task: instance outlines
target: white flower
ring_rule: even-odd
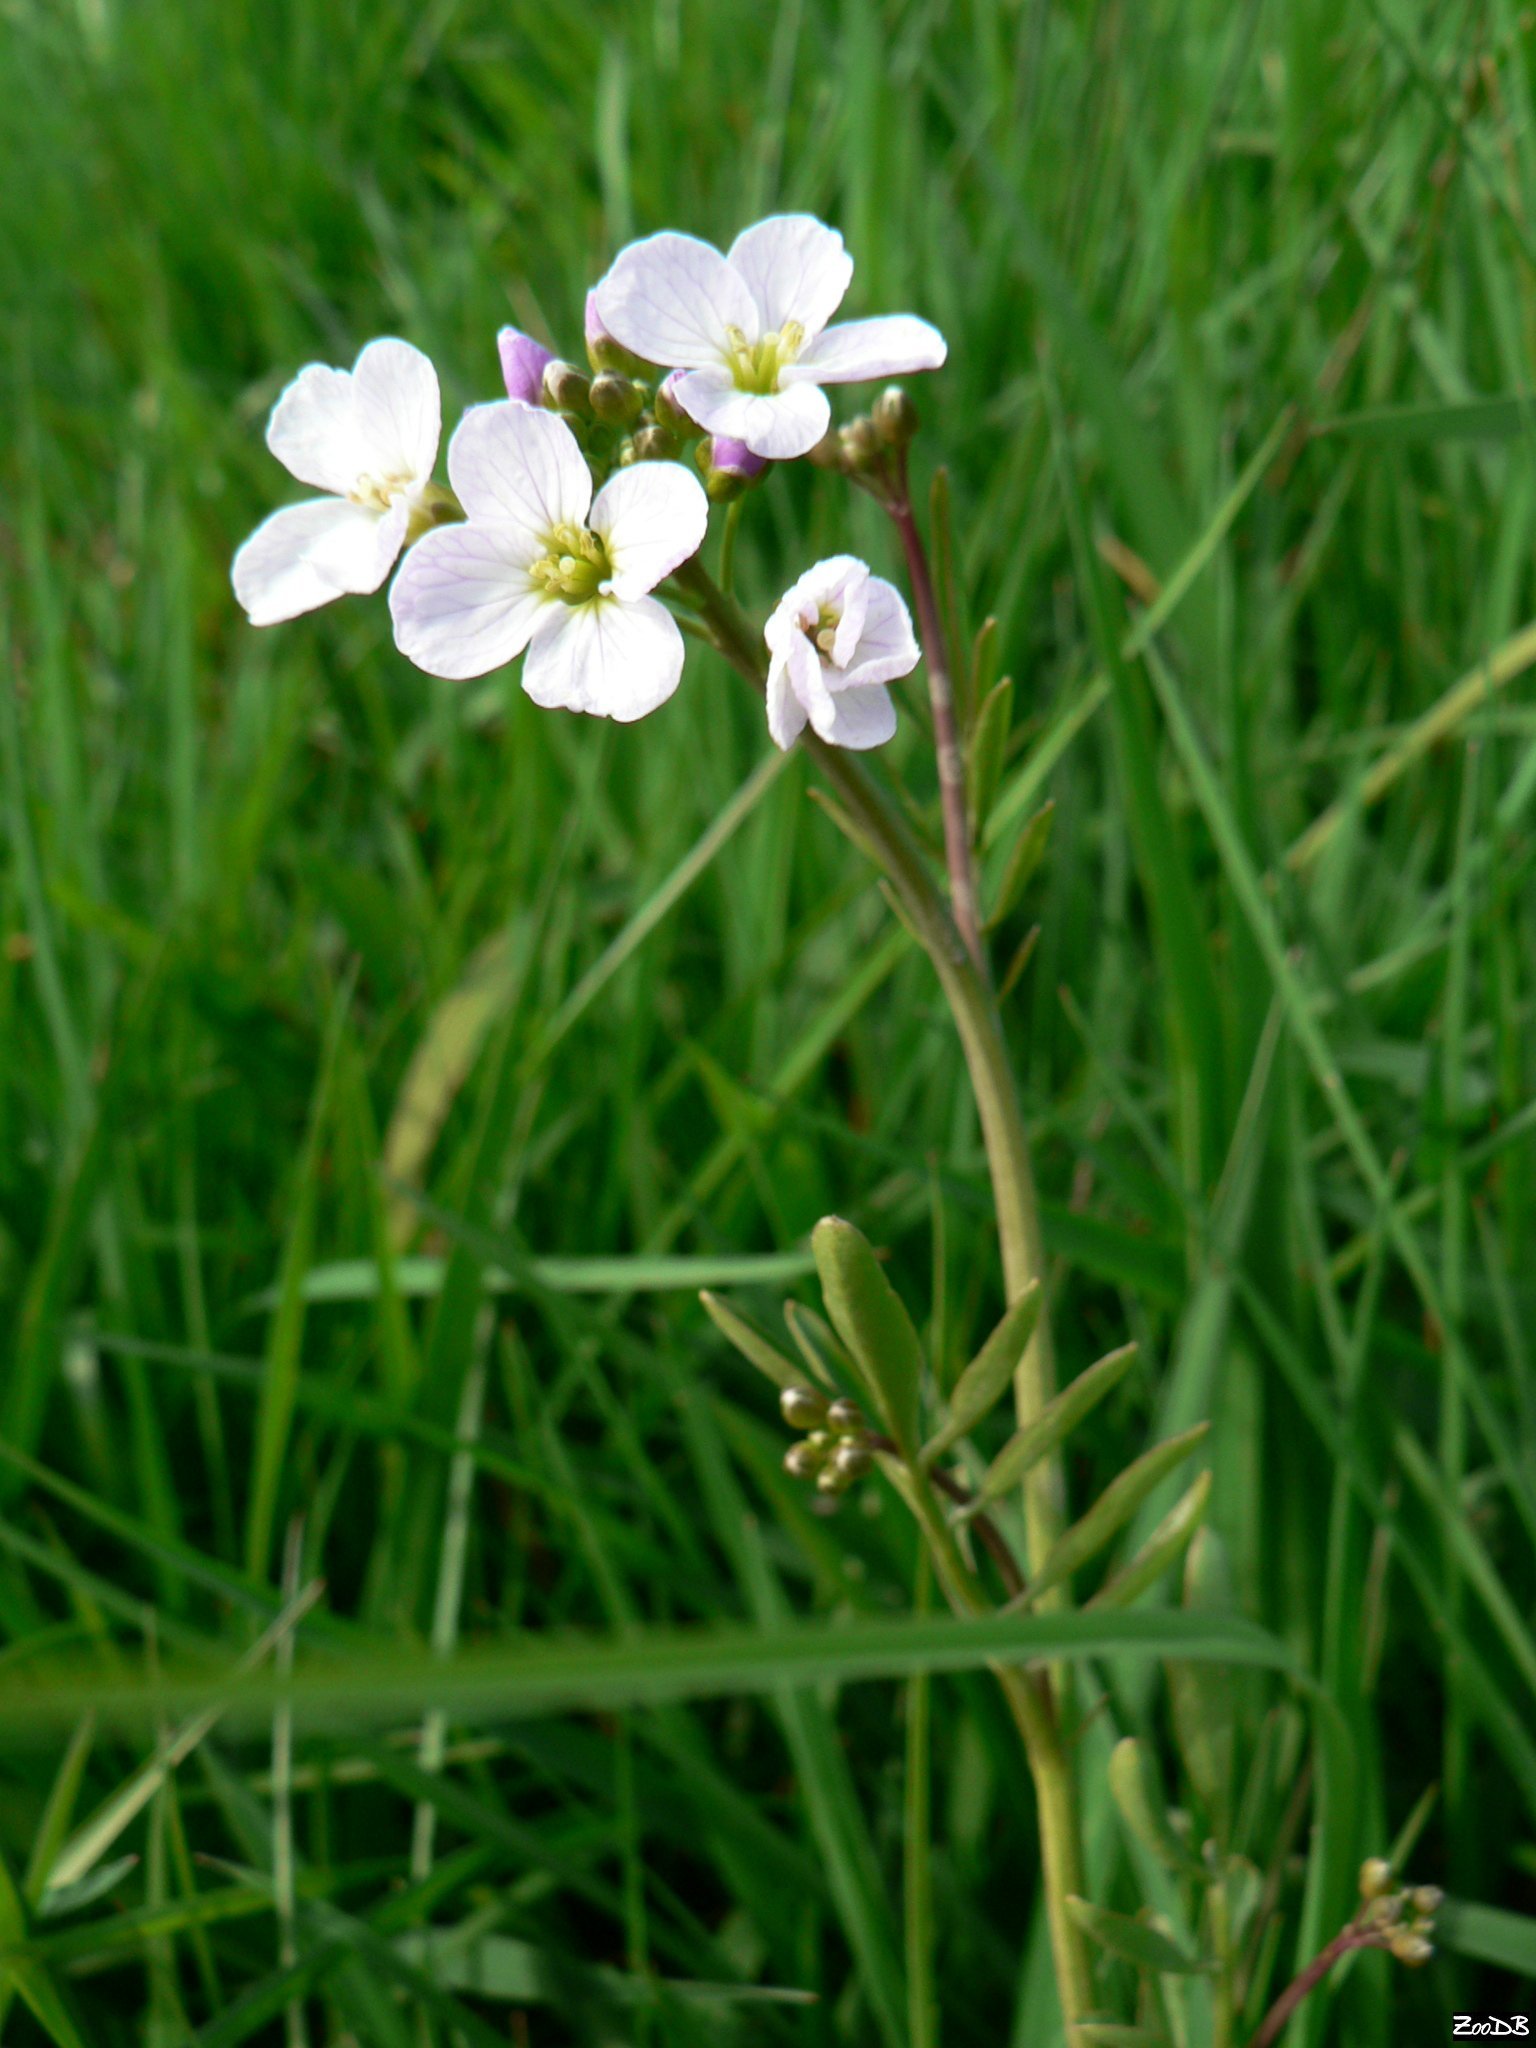
[[[238,550],[231,569],[234,592],[254,625],[268,625],[299,616],[343,594],[373,592],[380,587],[422,513],[422,500],[430,488],[440,433],[440,400],[437,376],[427,356],[400,339],[380,339],[366,345],[350,372],[315,363],[304,368],[282,393],[271,415],[266,436],[269,449],[297,479],[330,494],[278,510]]]
[[[596,311],[609,334],[647,361],[684,372],[668,389],[681,409],[705,430],[741,441],[762,458],[788,459],[807,453],[828,430],[831,407],[820,387],[938,368],[946,358],[945,340],[932,325],[906,314],[826,326],[848,289],[853,267],[839,234],[810,215],[778,215],[742,232],[726,257],[708,243],[677,233],[660,233],[625,248],[596,289]]]
[[[769,733],[780,748],[789,748],[809,720],[816,733],[829,743],[861,751],[889,741],[896,728],[896,710],[886,684],[911,672],[921,657],[907,608],[899,592],[856,558],[844,555],[818,562],[791,587],[768,620],[764,634],[771,656],[767,687]]]
[[[398,648],[427,672],[454,680],[478,676],[506,664],[527,647],[522,686],[537,703],[631,722],[665,702],[677,685],[685,656],[680,628],[663,604],[646,593],[699,548],[708,520],[707,498],[697,478],[675,462],[640,462],[616,472],[593,499],[591,475],[575,438],[560,417],[512,400],[469,409],[448,446],[448,472],[468,523],[435,528],[412,549],[391,589],[390,602]]]

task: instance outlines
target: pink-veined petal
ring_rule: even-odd
[[[360,422],[352,373],[313,363],[302,369],[280,395],[270,417],[266,438],[270,451],[301,483],[342,496],[348,495],[369,466],[367,438]]]
[[[833,745],[857,751],[867,750],[884,744],[893,736],[897,723],[896,708],[888,690],[881,685],[836,691],[811,707],[811,722],[822,739]]]
[[[552,528],[563,523],[584,524],[591,501],[591,474],[570,429],[556,416],[511,399],[480,404],[466,411],[449,444],[448,469],[451,482],[470,520],[514,526],[541,544]]]
[[[776,655],[770,664],[766,691],[767,717],[770,736],[778,747],[785,750],[792,745],[807,722],[807,713],[793,687],[787,655]]]
[[[854,268],[839,233],[809,214],[784,214],[771,217],[742,232],[727,253],[729,262],[746,280],[756,301],[764,332],[781,330],[788,321],[798,321],[809,338],[823,330],[847,292]]]
[[[707,526],[709,501],[697,477],[678,463],[649,461],[616,471],[595,498],[587,523],[608,545],[613,595],[627,601],[644,595],[701,546]]]
[[[804,454],[822,438],[830,421],[830,404],[814,383],[803,383],[767,395],[739,391],[721,375],[689,371],[679,379],[674,392],[678,406],[706,431],[742,441],[753,453],[772,460],[789,460]]]
[[[758,339],[760,324],[756,303],[746,281],[713,246],[690,236],[667,232],[633,243],[623,250],[595,291],[595,314],[609,334],[646,361],[671,368],[698,368],[721,363],[730,353],[729,328],[738,328],[749,342]]]
[[[360,568],[370,574],[378,553],[379,515],[334,496],[282,508],[261,524],[235,553],[230,576],[237,598],[254,625],[263,626],[298,617],[354,589],[376,589],[390,565],[386,560],[371,583],[357,580]],[[339,579],[351,569],[351,584]]]
[[[937,328],[914,316],[901,314],[839,324],[825,330],[805,347],[797,360],[780,371],[781,383],[787,386],[809,381],[819,384],[842,384],[935,369],[943,365],[948,347]]]
[[[431,530],[410,550],[390,590],[390,606],[397,646],[412,662],[430,674],[457,680],[483,675],[511,661],[525,647],[542,610],[558,603],[531,584],[527,572],[531,555],[525,536],[517,528],[460,524]]]
[[[369,450],[368,473],[378,479],[398,478],[419,482],[429,479],[436,461],[441,427],[441,408],[438,378],[430,359],[413,345],[394,337],[371,341],[359,354],[353,373],[358,424]]]
[[[911,673],[921,658],[909,611],[898,589],[883,579],[870,577],[861,634],[841,674],[829,677],[829,686],[834,690],[856,689],[886,683]]]
[[[545,708],[561,708],[631,722],[651,712],[674,693],[684,664],[684,645],[680,629],[666,608],[653,598],[643,597],[631,604],[605,598],[571,607],[538,622],[524,666],[523,687],[532,700]]]

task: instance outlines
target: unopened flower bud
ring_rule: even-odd
[[[1380,1898],[1392,1888],[1393,1875],[1390,1863],[1384,1858],[1376,1857],[1368,1859],[1362,1864],[1359,1875],[1359,1889],[1361,1898],[1370,1901]]]
[[[831,1455],[830,1464],[847,1481],[851,1482],[869,1471],[873,1462],[873,1456],[869,1449],[860,1444],[844,1441],[838,1445]]]
[[[807,1430],[819,1428],[828,1416],[828,1405],[824,1396],[809,1387],[794,1386],[784,1389],[780,1396],[780,1407],[783,1418],[793,1428]]]
[[[855,470],[866,468],[879,452],[880,440],[872,421],[867,417],[859,417],[842,428],[839,435],[843,459],[846,465]]]
[[[702,431],[676,402],[675,390],[683,373],[674,370],[663,380],[656,393],[653,403],[655,420],[681,438],[697,437]]]
[[[827,1421],[830,1428],[844,1433],[862,1430],[864,1426],[864,1417],[857,1403],[845,1396],[834,1401],[828,1409]]]
[[[638,458],[633,437],[625,437],[618,449],[617,460],[619,467],[628,467],[633,465]]]
[[[546,405],[560,412],[581,413],[588,409],[591,379],[573,364],[552,358],[545,366],[542,381],[543,398]]]
[[[792,1445],[786,1451],[783,1458],[783,1468],[792,1477],[804,1480],[812,1479],[823,1469],[824,1457],[803,1440]]]
[[[816,1484],[818,1491],[824,1494],[834,1495],[844,1493],[850,1481],[839,1469],[835,1462],[829,1462],[817,1473]]]
[[[638,418],[644,403],[644,394],[633,378],[617,370],[602,370],[592,380],[589,397],[592,410],[599,419],[611,425],[628,425]]]
[[[844,467],[845,457],[840,431],[834,426],[829,426],[828,430],[809,451],[805,459],[817,467],[833,470],[839,470]]]
[[[1443,1903],[1444,1895],[1441,1888],[1431,1885],[1421,1885],[1413,1888],[1408,1895],[1409,1903],[1415,1913],[1427,1919],[1437,1913]]]
[[[594,371],[617,370],[632,376],[644,369],[643,363],[612,336],[603,325],[597,313],[595,291],[589,291],[585,302],[584,335],[589,362]]]
[[[1368,1923],[1374,1927],[1383,1929],[1396,1926],[1402,1919],[1404,1901],[1402,1892],[1390,1892],[1368,1902],[1366,1917]]]
[[[1434,1951],[1431,1942],[1422,1935],[1405,1929],[1394,1935],[1389,1945],[1393,1956],[1400,1962],[1410,1967],[1420,1967],[1431,1959]]]
[[[670,460],[677,452],[675,439],[667,429],[655,424],[640,427],[633,437],[636,459],[641,461]]]
[[[508,326],[500,330],[497,337],[498,352],[508,397],[533,405],[541,404],[543,393],[544,368],[554,359],[551,351],[514,327]]]
[[[916,406],[900,385],[890,385],[873,405],[871,417],[880,437],[887,445],[898,448],[906,446],[913,439],[919,424]]]

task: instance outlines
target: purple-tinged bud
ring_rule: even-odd
[[[653,403],[653,410],[656,421],[681,437],[692,438],[699,436],[702,430],[683,410],[676,400],[675,391],[684,372],[674,370],[662,381]]]
[[[542,400],[542,379],[545,366],[553,359],[554,353],[514,327],[508,326],[499,331],[497,339],[503,376],[509,397],[537,406]]]
[[[632,376],[642,373],[647,367],[641,359],[625,348],[604,327],[597,310],[596,293],[594,289],[588,292],[585,303],[584,331],[587,354],[593,371],[618,370]]]
[[[759,479],[768,466],[767,459],[756,454],[738,439],[714,435],[700,452],[700,466],[705,478],[707,494],[713,503],[727,503],[739,496]]]
[[[725,473],[746,481],[756,480],[768,467],[768,459],[755,453],[743,441],[718,435],[713,437],[710,449],[710,467],[712,471]]]

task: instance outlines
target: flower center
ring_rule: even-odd
[[[352,502],[381,513],[389,510],[397,496],[409,490],[413,479],[406,475],[382,475],[363,474],[359,476],[350,494]]]
[[[731,326],[726,329],[729,349],[727,361],[738,389],[762,396],[777,391],[781,369],[798,359],[806,339],[804,327],[798,321],[787,321],[782,329],[767,333],[754,343],[749,343],[740,327]]]
[[[832,666],[836,634],[841,621],[841,611],[833,606],[823,604],[814,617],[802,616],[800,623],[801,631],[814,647],[823,666]]]
[[[569,605],[583,604],[606,592],[613,571],[603,539],[583,527],[568,523],[555,528],[545,537],[549,552],[532,565],[528,575],[537,588]]]

